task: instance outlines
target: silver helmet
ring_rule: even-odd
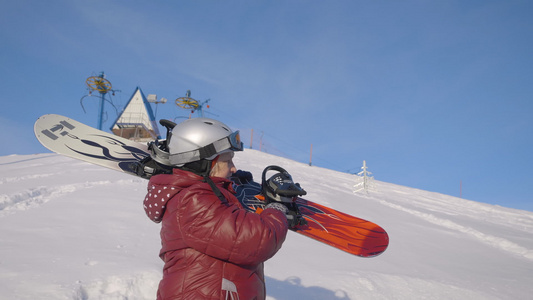
[[[243,144],[240,139],[239,131],[232,132],[230,128],[222,122],[208,118],[193,118],[178,124],[173,128],[170,140],[168,145],[169,153],[169,160],[172,165],[178,166],[197,161],[204,160],[212,160],[218,155],[227,151],[243,151]]]

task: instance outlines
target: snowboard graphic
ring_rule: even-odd
[[[42,116],[38,119],[34,125],[34,133],[41,144],[53,152],[77,159],[109,168],[136,175],[131,166],[150,155],[147,145],[129,140],[91,127],[66,117],[51,114]]]
[[[104,132],[63,116],[50,114],[39,117],[34,126],[34,131],[37,138],[43,146],[56,153],[105,167],[148,179],[153,173],[147,173],[142,171],[150,168],[142,168],[143,162],[150,160],[151,152],[150,147],[146,144],[136,142]],[[357,256],[364,257],[374,257],[384,252],[388,245],[389,239],[385,230],[376,224],[335,210],[299,197],[295,201],[300,212],[308,224],[298,225],[293,231]],[[244,184],[236,179],[235,184],[236,196],[244,207],[251,212],[260,213],[266,204],[261,193],[261,184],[251,181]]]

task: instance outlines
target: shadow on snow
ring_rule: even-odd
[[[310,299],[323,300],[334,299],[351,300],[344,291],[340,290],[335,291],[326,289],[325,287],[313,286],[306,287],[301,284],[301,279],[297,277],[290,277],[283,281],[275,279],[271,277],[266,277],[266,283],[267,293],[269,297],[273,297],[277,300],[294,299]]]

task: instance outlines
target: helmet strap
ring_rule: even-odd
[[[203,177],[204,182],[208,183],[215,195],[219,198],[222,203],[226,203],[228,202],[220,190],[212,180],[209,176],[212,169],[218,160],[219,156],[218,156],[212,161],[206,160],[202,160],[189,163],[185,164],[184,166],[180,167],[180,169],[194,173]]]
[[[209,184],[212,190],[222,203],[228,203],[227,199],[224,196],[220,190],[208,175],[204,175],[203,177],[205,182]]]

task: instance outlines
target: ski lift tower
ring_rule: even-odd
[[[99,93],[100,102],[99,103],[98,126],[97,128],[101,131],[103,123],[104,107],[104,101],[109,101],[113,105],[109,100],[106,100],[106,95],[111,91],[113,96],[115,94],[115,90],[113,90],[110,81],[105,78],[104,72],[102,72],[97,76],[91,76],[86,79],[86,83],[89,91],[89,94],[81,98],[80,102],[84,111],[83,103],[83,99],[88,96],[92,96],[92,93],[95,91]]]
[[[211,100],[209,99],[208,99],[200,103],[200,102],[190,97],[191,95],[191,91],[187,89],[186,95],[185,97],[181,97],[176,99],[175,102],[178,107],[191,110],[191,114],[197,111],[200,117],[204,117],[203,107],[205,104],[208,109],[209,107],[210,106],[206,104]]]

